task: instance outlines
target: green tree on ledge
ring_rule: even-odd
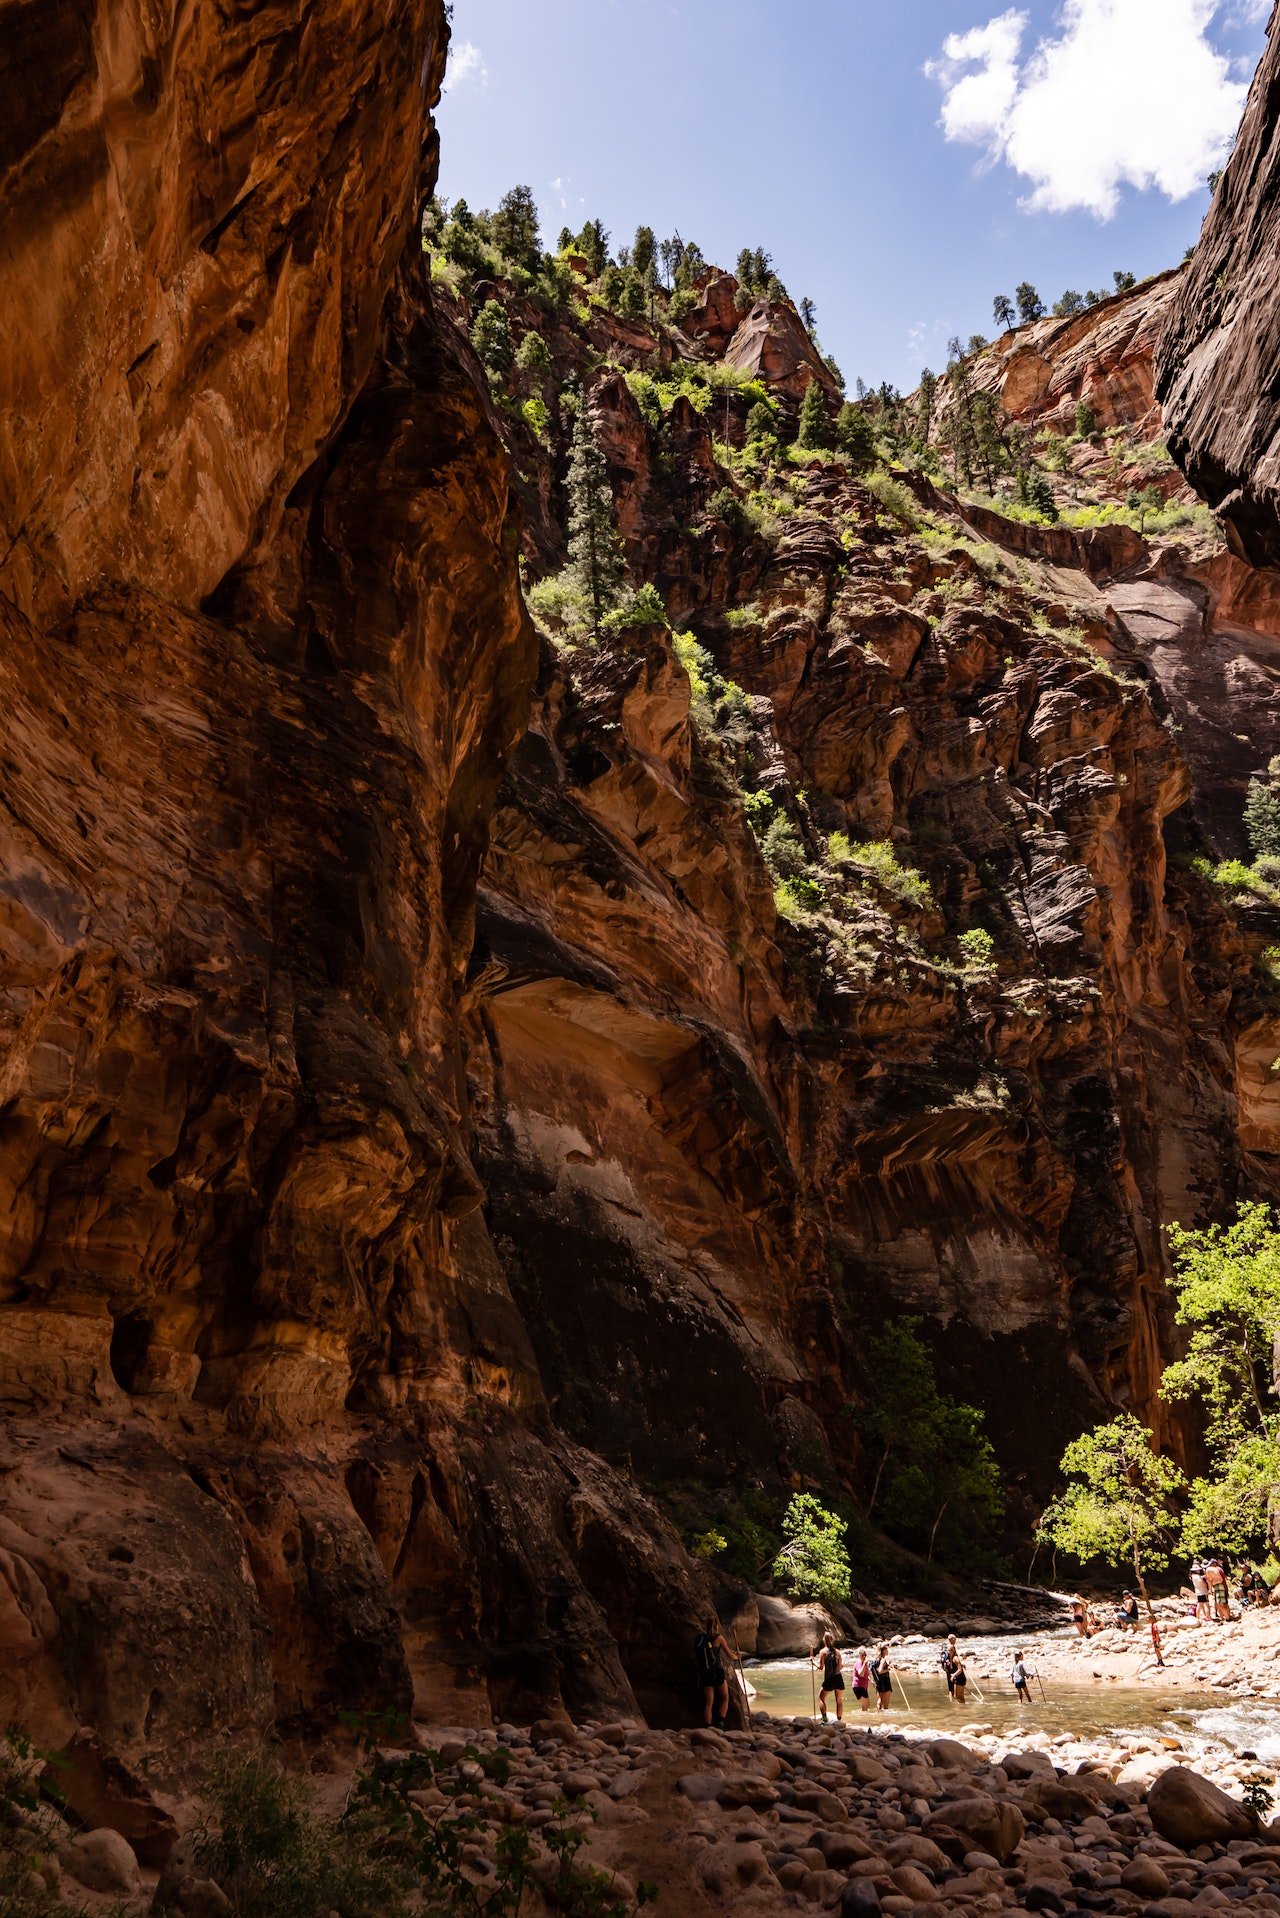
[[[796,445],[802,449],[830,448],[832,440],[831,424],[826,402],[819,383],[815,377],[806,387],[801,406]]]
[[[596,437],[585,395],[579,395],[572,442],[572,453],[567,485],[569,513],[568,568],[582,586],[591,608],[593,630],[598,632],[603,617],[617,602],[624,569],[616,527],[613,497],[606,464]]]

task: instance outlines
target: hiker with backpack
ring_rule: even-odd
[[[727,1670],[720,1657],[742,1664],[741,1657],[729,1648],[715,1615],[707,1618],[705,1628],[696,1635],[694,1646],[695,1663],[703,1693],[703,1723],[721,1730],[725,1728],[728,1703],[728,1685]]]

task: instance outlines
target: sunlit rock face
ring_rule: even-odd
[[[349,1710],[475,1724],[547,1713],[687,1719],[689,1638],[714,1589],[671,1523],[675,1490],[856,1493],[867,1334],[891,1311],[920,1314],[947,1385],[983,1405],[1024,1518],[1065,1438],[1117,1403],[1149,1413],[1169,1335],[1164,1224],[1219,1215],[1240,1190],[1269,1190],[1280,1126],[1268,1065],[1280,1049],[1262,925],[1233,920],[1165,854],[1186,821],[1231,851],[1249,764],[1228,746],[1231,701],[1248,694],[1261,737],[1275,609],[1240,559],[1193,566],[1130,537],[946,520],[958,543],[917,537],[841,466],[805,468],[779,525],[708,510],[726,483],[713,417],[682,395],[656,437],[626,371],[722,355],[772,388],[785,421],[828,370],[786,303],[739,305],[730,275],[709,276],[683,333],[609,315],[544,317],[558,380],[583,372],[629,559],[735,686],[732,754],[683,642],[639,626],[572,657],[534,632],[518,573],[563,557],[562,466],[488,390],[460,305],[432,289],[419,243],[446,29],[437,0],[250,7],[219,21],[104,3],[23,9],[3,152],[0,648],[0,1712],[55,1746],[85,1725],[143,1777],[179,1773],[224,1739],[327,1731]],[[1149,346],[1177,283],[995,349],[987,371],[1012,409],[1065,422],[1077,403],[1155,436]],[[832,852],[823,911],[779,902],[740,792],[745,775],[802,826],[801,864],[839,841],[880,847],[875,869]],[[998,963],[971,964],[959,934],[987,927]],[[1004,555],[984,572],[964,528]]]

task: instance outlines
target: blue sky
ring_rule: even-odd
[[[765,247],[792,295],[816,301],[818,334],[847,377],[912,387],[922,364],[941,367],[949,334],[992,333],[991,298],[1029,278],[1049,303],[1067,288],[1109,287],[1116,267],[1142,275],[1176,263],[1195,239],[1209,199],[1200,182],[1221,154],[1264,43],[1267,0],[995,0],[657,0],[455,0],[453,62],[439,116],[443,150],[440,192],[488,207],[517,181],[534,189],[547,241],[598,216],[621,244],[641,221],[698,242],[708,257],[730,267],[742,246]]]

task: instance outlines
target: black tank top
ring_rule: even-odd
[[[838,1655],[835,1649],[824,1651],[823,1663],[824,1667],[824,1686],[829,1689],[833,1687],[839,1672]]]

